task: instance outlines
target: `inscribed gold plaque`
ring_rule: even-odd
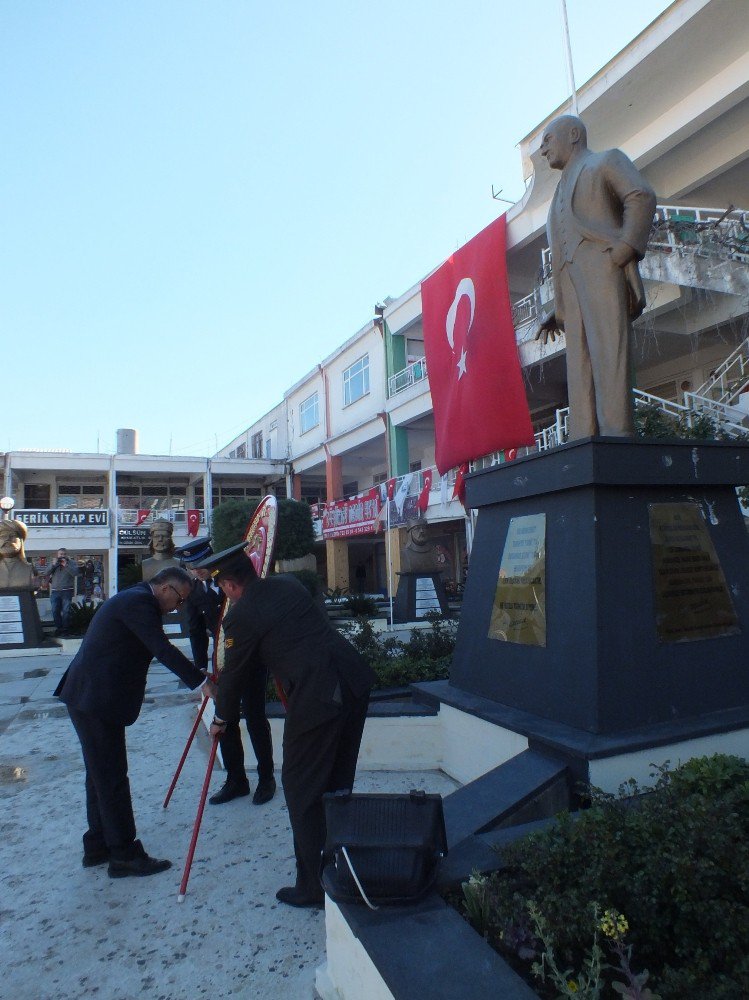
[[[546,647],[545,590],[545,513],[511,518],[502,556],[488,634],[489,638],[516,643]]]
[[[685,641],[734,634],[740,631],[731,596],[700,505],[696,503],[663,503],[649,505],[650,531],[653,563],[657,634],[661,642]]]

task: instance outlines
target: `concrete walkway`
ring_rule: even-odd
[[[153,878],[110,880],[105,866],[86,870],[81,867],[81,835],[85,827],[83,772],[80,748],[66,712],[51,694],[71,657],[69,651],[55,655],[0,658],[0,931],[3,947],[0,998],[11,1000],[70,1000],[92,996],[102,1000],[174,1000],[217,995],[278,1000],[314,998],[314,975],[325,954],[324,915],[318,911],[296,910],[276,903],[274,891],[292,880],[294,868],[291,833],[282,793],[266,806],[253,807],[247,797],[221,807],[207,806],[185,902],[178,904],[177,894],[207,760],[208,740],[203,731],[193,747],[168,810],[161,804],[194,718],[196,700],[169,671],[155,663],[151,667],[147,700],[138,722],[128,730],[130,778],[139,836],[151,855],[171,858],[174,868]],[[416,787],[448,794],[456,785],[440,772],[380,772],[361,775],[356,788],[361,791],[404,791]],[[212,791],[222,784],[223,773],[213,775]]]

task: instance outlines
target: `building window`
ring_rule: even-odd
[[[96,509],[104,507],[104,485],[90,484],[61,484],[58,488],[58,506],[63,509],[73,508]]]
[[[319,424],[319,416],[318,393],[316,392],[300,403],[299,409],[300,425],[300,433],[303,434],[315,427]]]
[[[375,473],[373,476],[373,485],[376,486],[386,482],[387,478],[387,472],[380,473]]]
[[[416,472],[421,471],[422,465],[420,460],[412,462],[409,463],[409,472]]]
[[[251,451],[253,459],[259,459],[263,458],[263,436],[262,431],[252,434],[251,441]]]
[[[243,442],[234,449],[229,453],[229,458],[243,459],[247,457],[247,447],[246,442]]]
[[[343,372],[344,406],[347,406],[369,393],[370,389],[369,382],[369,357],[365,355]]]

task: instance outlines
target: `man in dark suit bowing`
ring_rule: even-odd
[[[110,877],[147,876],[169,869],[171,862],[150,857],[137,839],[129,785],[125,729],[137,719],[144,700],[148,667],[155,657],[193,689],[206,682],[210,694],[213,690],[204,673],[167,640],[162,627],[162,616],[181,606],[191,591],[191,579],[184,570],[174,567],[162,570],[149,581],[123,591],[106,601],[94,616],[80,648],[54,693],[65,703],[82,748],[86,772],[86,800],[88,828],[83,837],[83,867],[92,867],[108,861]]]
[[[282,781],[294,838],[297,872],[295,886],[280,888],[276,894],[279,901],[295,906],[320,906],[324,900],[318,873],[325,836],[323,793],[352,788],[374,673],[350,643],[331,626],[324,610],[314,601],[305,587],[293,576],[281,575],[258,579],[242,543],[203,562],[232,604],[224,616],[224,666],[219,676],[212,736],[221,735],[227,725],[238,721],[245,675],[260,665],[274,675],[287,700],[283,742]]]

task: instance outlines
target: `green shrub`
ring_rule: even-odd
[[[287,560],[304,557],[313,551],[315,540],[311,511],[308,503],[291,499],[283,499],[279,501],[278,518],[278,536],[275,555],[276,559]]]
[[[375,617],[379,612],[379,608],[376,600],[368,596],[359,594],[348,594],[342,604],[342,606],[348,614],[353,616],[368,617]]]
[[[87,602],[82,604],[72,603],[70,607],[69,622],[69,631],[74,635],[79,636],[84,635],[88,628],[93,617],[101,605]]]
[[[296,577],[306,588],[314,599],[321,593],[321,584],[320,579],[316,573],[312,570],[306,569],[291,571],[290,575]]]
[[[574,817],[562,813],[552,827],[503,849],[505,869],[487,879],[494,933],[512,953],[539,945],[528,922],[529,902],[541,913],[555,952],[563,963],[579,969],[593,934],[591,908],[612,909],[627,916],[629,940],[640,965],[647,967],[662,1000],[726,1000],[749,995],[749,874],[749,764],[740,758],[719,755],[694,760],[673,772],[666,766],[657,769],[655,786],[645,792],[631,781],[615,796],[592,791],[590,807]]]
[[[434,616],[429,630],[414,630],[411,639],[406,643],[387,633],[376,631],[367,618],[357,618],[355,623],[341,626],[341,630],[353,644],[376,673],[375,689],[405,686],[413,682],[447,679],[455,641],[454,626]]]
[[[307,503],[288,499],[280,499],[278,503],[278,521],[275,552],[275,559],[293,559],[303,557],[313,551],[315,541],[310,507]],[[228,499],[214,509],[211,523],[212,545],[214,551],[220,551],[242,541],[250,521],[260,503],[258,498],[250,499]]]
[[[212,546],[214,551],[218,552],[237,544],[243,540],[250,521],[260,503],[259,497],[249,499],[229,499],[218,505],[213,511],[211,522],[211,530]]]

